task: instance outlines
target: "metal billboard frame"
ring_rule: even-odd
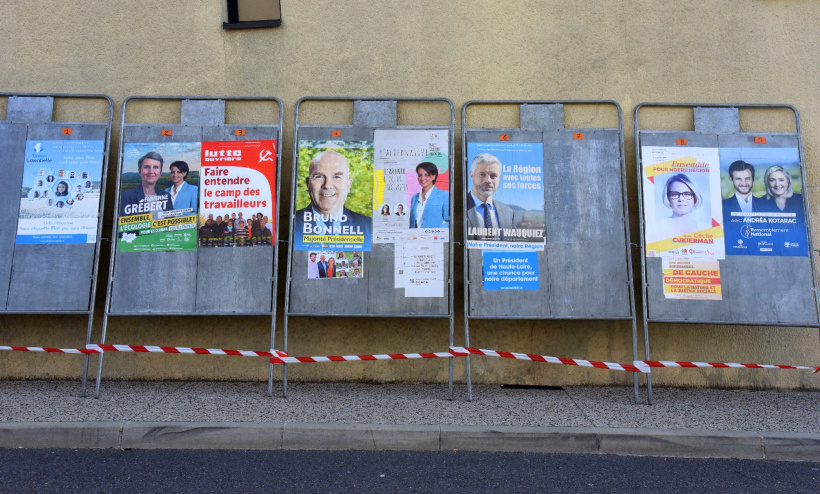
[[[234,312],[144,312],[110,312],[117,252],[117,222],[120,200],[121,175],[126,122],[126,112],[128,104],[133,101],[178,101],[182,104],[187,101],[192,102],[217,102],[244,101],[273,102],[278,106],[278,120],[276,124],[247,124],[247,126],[277,128],[276,177],[276,188],[275,212],[278,216],[280,207],[281,157],[281,147],[284,107],[280,99],[270,96],[191,96],[130,96],[124,100],[121,109],[118,164],[114,208],[114,218],[112,229],[111,252],[104,318],[100,343],[104,345],[107,334],[107,325],[109,316],[212,316],[217,315],[224,316],[247,315],[266,316],[271,318],[270,348],[273,350],[276,319],[278,257],[278,217],[272,241],[273,261],[271,283],[271,310],[238,314]],[[98,362],[94,398],[99,397],[102,374],[104,352],[100,352]],[[227,124],[223,121],[222,125],[193,125],[201,128],[231,126],[240,126],[246,124]],[[83,372],[83,390],[85,390],[88,372]],[[143,125],[163,125],[163,122],[153,122]],[[269,381],[271,378],[272,368],[269,368]],[[184,126],[181,117],[180,124],[170,124]]]
[[[86,335],[86,345],[91,343],[99,270],[104,210],[109,158],[110,158],[110,143],[113,120],[114,102],[109,96],[102,94],[40,93],[0,92],[0,97],[17,98],[51,98],[50,104],[52,113],[48,122],[19,121],[23,124],[40,123],[70,125],[74,124],[81,125],[93,124],[98,125],[106,125],[101,174],[100,197],[97,212],[96,238],[90,276],[91,282],[87,310],[45,310],[35,311],[2,309],[0,313],[7,314],[38,314],[42,315],[51,314],[86,314],[88,319]],[[53,121],[53,106],[54,98],[65,99],[72,99],[105,100],[108,104],[108,117],[106,122],[62,121]],[[87,372],[89,361],[89,354],[84,354],[83,375]],[[8,118],[0,123],[18,123],[9,121]],[[15,219],[15,231],[17,227],[19,217]],[[82,396],[85,396],[85,387],[83,383]],[[11,284],[11,276],[8,284]]]
[[[634,279],[631,255],[631,245],[629,225],[623,122],[622,109],[615,100],[469,100],[463,105],[461,127],[462,147],[463,229],[465,241],[463,246],[464,286],[464,330],[465,346],[469,346],[469,319],[514,319],[537,320],[630,320],[632,325],[632,342],[633,360],[638,360],[638,347],[634,287]],[[472,105],[500,106],[505,105],[517,105],[520,112],[523,105],[563,105],[576,105],[611,105],[615,107],[618,117],[618,128],[608,127],[599,129],[617,129],[619,136],[619,150],[620,178],[622,190],[623,224],[626,264],[625,264],[628,283],[628,294],[630,316],[606,317],[608,316],[592,317],[560,316],[551,317],[502,315],[492,316],[470,316],[470,286],[469,251],[466,240],[468,231],[467,200],[470,187],[468,182],[469,166],[467,159],[467,132],[482,131],[526,130],[520,127],[516,128],[499,127],[495,128],[473,128],[467,126],[467,109]],[[472,389],[470,356],[467,356],[467,401],[472,401]],[[633,376],[634,400],[638,403],[638,373]],[[573,128],[573,130],[599,130],[595,128]]]
[[[295,106],[293,142],[293,153],[291,185],[291,203],[288,248],[283,334],[284,342],[283,351],[288,352],[288,321],[291,316],[310,316],[314,314],[290,313],[294,232],[293,230],[296,207],[297,175],[298,175],[299,131],[303,128],[355,128],[355,102],[376,103],[392,102],[397,104],[405,102],[438,103],[449,105],[450,111],[450,127],[435,125],[398,125],[397,120],[393,126],[388,128],[400,130],[447,129],[449,133],[449,162],[451,172],[454,164],[455,120],[455,107],[451,100],[443,98],[403,97],[353,97],[307,96],[299,99]],[[316,125],[299,123],[301,105],[307,102],[348,102],[354,104],[354,124],[328,124]],[[450,206],[449,277],[447,281],[449,297],[447,315],[430,314],[358,314],[354,316],[343,314],[321,314],[333,317],[396,318],[408,317],[432,319],[449,319],[449,344],[451,348],[454,343],[454,293],[453,278],[454,268],[453,261],[454,249],[452,220],[455,204],[450,199]],[[449,379],[448,396],[452,399],[453,383],[453,357],[449,359]],[[287,364],[283,364],[282,391],[283,397],[287,397]],[[379,126],[360,126],[360,128],[371,128],[378,131]],[[449,190],[453,191],[453,181],[451,177]],[[269,387],[269,395],[272,395],[272,381]]]
[[[799,112],[795,106],[786,104],[681,103],[645,102],[636,106],[634,110],[634,133],[639,220],[640,224],[642,291],[643,302],[642,306],[645,358],[650,361],[649,323],[712,324],[791,327],[812,327],[820,328],[820,295],[817,290],[817,272],[812,239],[812,234],[808,219],[810,212],[808,193],[802,193],[804,211],[807,217],[806,228],[808,247],[808,255],[811,267],[812,288],[815,301],[815,312],[818,322],[814,324],[797,324],[773,322],[761,322],[741,320],[729,321],[721,321],[698,319],[649,318],[644,208],[642,155],[641,150],[641,133],[645,131],[640,128],[639,115],[641,108],[690,108],[694,112],[698,109],[775,109],[792,111],[796,132],[768,132],[762,131],[744,132],[739,128],[740,118],[738,114],[738,131],[732,135],[754,136],[759,134],[793,136],[797,139],[802,183],[804,188],[807,186],[801,123]],[[699,132],[696,127],[695,130],[644,130],[648,133],[678,135],[688,134],[723,135],[717,132]],[[649,404],[653,404],[653,398],[651,376],[647,377],[647,399]]]

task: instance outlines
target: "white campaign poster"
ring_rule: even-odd
[[[450,176],[448,152],[449,148],[449,131],[441,129],[413,130],[382,130],[376,129],[374,137],[373,241],[377,243],[413,242],[449,242],[450,196],[449,190]]]
[[[725,258],[725,249],[720,178],[720,156],[717,148],[643,146],[642,151],[644,213],[647,257],[662,257],[717,260]]]

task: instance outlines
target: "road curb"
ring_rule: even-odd
[[[293,423],[173,422],[147,422],[122,421],[114,422],[0,422],[0,448],[175,449],[302,449],[325,450],[404,450],[427,451],[451,450],[592,454],[709,458],[767,459],[785,461],[820,461],[820,434],[816,433],[606,428],[528,427],[485,427],[467,426]]]

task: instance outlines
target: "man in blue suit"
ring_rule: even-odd
[[[438,168],[433,162],[423,162],[416,166],[417,178],[422,190],[411,197],[409,228],[445,228],[449,227],[450,214],[449,193],[435,187],[438,174]]]
[[[732,212],[760,212],[764,206],[764,199],[754,197],[752,193],[755,171],[754,166],[741,160],[733,162],[729,167],[728,173],[736,193],[727,199],[723,200],[722,206],[724,216],[728,218]]]

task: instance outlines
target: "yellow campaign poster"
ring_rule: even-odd
[[[643,198],[647,257],[668,257],[694,259],[725,259],[725,249],[720,181],[720,158],[718,148],[672,147],[643,146],[641,156],[643,167]]]
[[[719,261],[678,259],[674,258],[663,257],[663,285],[665,299],[714,300],[722,300],[721,283]]]

